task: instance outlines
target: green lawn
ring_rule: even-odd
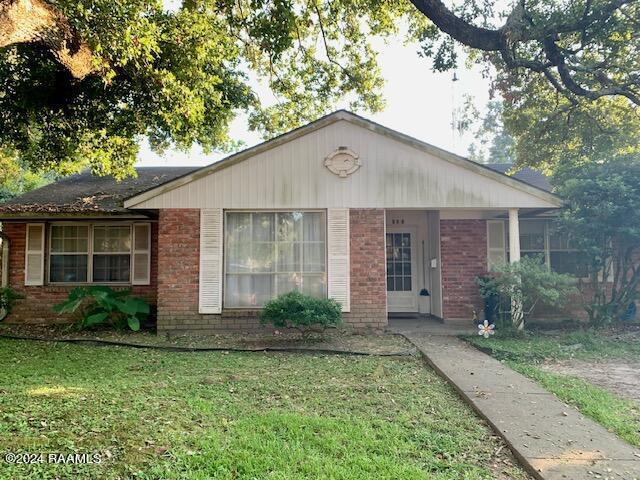
[[[103,462],[98,465],[12,465],[0,460],[0,478],[222,478],[263,478],[402,479],[407,478],[460,479],[527,478],[520,468],[512,465],[500,443],[444,382],[415,357],[371,357],[289,354],[192,352],[182,353],[112,347],[95,347],[0,339],[0,448],[15,452],[101,453]],[[502,450],[497,460],[494,452]]]
[[[611,359],[629,360],[640,363],[640,344],[637,333],[630,333],[610,331],[597,332],[593,331],[578,331],[551,334],[546,333],[526,332],[522,337],[494,338],[485,339],[478,336],[465,338],[484,351],[506,362],[510,367],[540,383],[543,387],[621,437],[633,445],[640,447],[640,405],[636,402],[618,396],[575,376],[553,373],[539,367],[542,362],[553,360],[567,361],[574,359],[585,361],[601,361]]]

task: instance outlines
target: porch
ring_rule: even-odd
[[[402,209],[385,209],[385,245],[387,312],[390,318],[438,319],[453,323],[469,324],[475,313],[481,319],[483,307],[475,281],[475,277],[486,274],[491,264],[507,260],[516,261],[520,259],[520,215],[527,218],[539,213],[532,209],[476,210],[446,209],[436,210]]]

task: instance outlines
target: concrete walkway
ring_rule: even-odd
[[[466,331],[477,333],[472,329],[445,326],[429,320],[395,320],[390,321],[390,330],[403,335],[419,349],[432,367],[456,388],[463,398],[500,434],[519,460],[536,478],[548,480],[617,479],[640,479],[640,451],[567,405],[529,379],[510,369],[495,359],[481,352],[455,336]]]

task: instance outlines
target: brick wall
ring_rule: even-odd
[[[345,323],[360,327],[383,327],[387,325],[386,261],[385,250],[385,213],[383,209],[350,209],[350,238],[351,298],[351,312],[344,314]]]
[[[222,315],[202,315],[198,313],[199,251],[199,228],[200,214],[198,209],[165,209],[160,211],[158,238],[159,266],[158,283],[158,331],[170,333],[220,331],[245,331],[261,327],[256,310],[223,310]],[[351,210],[350,218],[351,238],[351,312],[345,315],[345,323],[357,327],[379,327],[387,325],[386,304],[386,277],[384,225],[384,210],[378,209]]]
[[[257,329],[261,327],[256,310],[224,310],[222,315],[202,315],[198,313],[199,291],[199,255],[200,209],[161,209],[159,216],[158,244],[159,260],[158,289],[158,332],[173,333],[208,333],[220,331],[241,331]]]
[[[483,303],[475,283],[475,276],[487,273],[487,253],[486,220],[440,220],[443,317],[446,319],[471,319],[473,310],[481,315],[483,308]]]
[[[53,312],[52,306],[67,298],[69,292],[74,286],[47,285],[41,286],[25,286],[24,281],[26,230],[26,223],[3,223],[3,233],[9,237],[10,241],[9,268],[9,285],[26,298],[17,301],[13,308],[11,313],[6,319],[6,323],[21,323],[40,324],[67,323],[73,320],[70,315],[60,315]],[[158,268],[157,259],[157,224],[152,223],[151,284],[147,286],[132,286],[133,294],[145,298],[154,308],[157,300],[156,280]],[[45,260],[45,271],[48,264],[48,251]],[[50,233],[47,225],[45,236]],[[45,238],[45,244],[48,244],[48,238]]]

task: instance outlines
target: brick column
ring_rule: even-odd
[[[383,327],[387,325],[386,259],[385,252],[385,213],[383,209],[350,209],[350,238],[351,312],[344,314],[345,323],[357,327]]]
[[[486,220],[440,220],[440,226],[443,316],[445,320],[450,319],[471,319],[474,310],[480,315],[483,307],[483,303],[474,277],[487,273],[487,253]]]

